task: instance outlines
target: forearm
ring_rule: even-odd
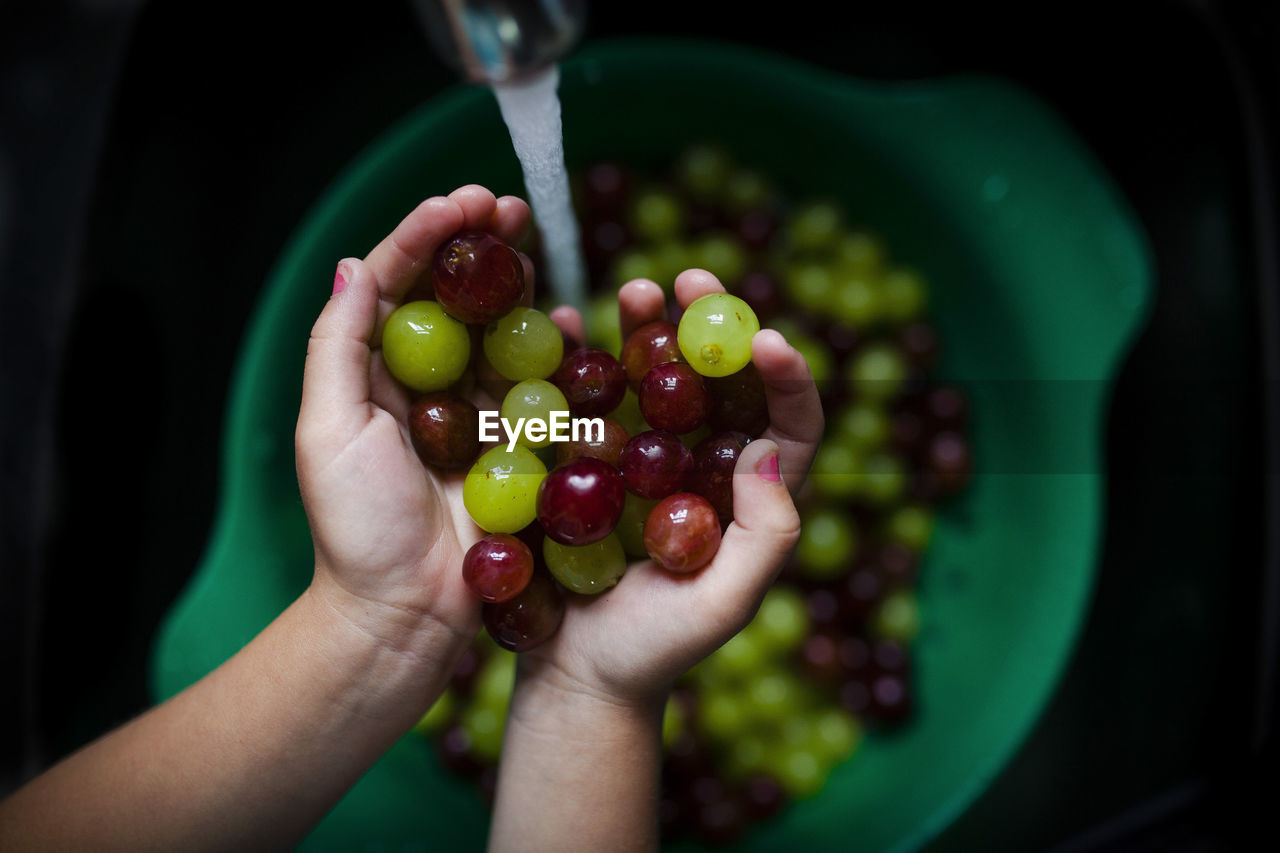
[[[0,849],[254,849],[287,847],[295,844],[438,695],[461,647],[445,628],[428,624],[412,636],[405,625],[398,645],[374,636],[312,587],[233,658],[190,688],[63,761],[0,805]]]
[[[656,850],[658,841],[657,810],[660,782],[662,700],[659,696],[647,704],[621,704],[549,683],[545,679],[521,678],[513,696],[504,743],[489,847],[491,851],[630,850]]]

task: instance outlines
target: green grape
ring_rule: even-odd
[[[792,677],[780,671],[763,673],[749,684],[749,703],[759,722],[778,724],[793,712],[801,702],[801,692]]]
[[[669,749],[676,740],[683,734],[687,727],[678,701],[675,696],[669,696],[664,709],[661,734],[662,744],[665,749]]]
[[[698,728],[703,731],[711,734],[718,740],[730,742],[745,733],[751,721],[741,697],[731,692],[721,691],[712,691],[702,696],[697,707]]]
[[[883,243],[876,235],[864,230],[855,229],[842,234],[836,246],[836,262],[840,269],[847,274],[871,277],[879,276],[882,272],[886,257],[886,253]]]
[[[634,436],[651,428],[645,421],[640,410],[638,396],[634,390],[628,387],[620,404],[609,416],[623,427],[627,432],[629,436]]]
[[[934,515],[928,507],[917,504],[909,504],[898,508],[890,515],[885,524],[885,535],[887,539],[901,544],[915,553],[920,553],[927,547],[933,531]]]
[[[810,479],[819,495],[834,500],[846,500],[858,495],[862,487],[863,453],[842,437],[837,436],[826,440],[820,444],[811,467]]]
[[[868,401],[881,401],[889,399],[899,392],[907,376],[907,366],[900,349],[886,343],[872,343],[857,353],[848,364],[847,374],[860,399]]]
[[[586,594],[597,594],[615,585],[626,570],[626,557],[619,539],[613,532],[604,538],[586,545],[576,546],[562,545],[548,537],[544,539],[543,552],[548,568],[556,579],[570,591]]]
[[[516,533],[536,518],[538,489],[547,472],[546,467],[529,448],[517,445],[509,453],[503,445],[491,449],[482,455],[472,467],[465,478],[463,489],[464,505],[476,524],[488,533]]]
[[[435,733],[444,728],[453,716],[456,708],[456,700],[452,691],[446,689],[412,729],[416,732],[425,735]]]
[[[829,310],[839,320],[858,329],[867,328],[878,321],[881,313],[882,290],[873,280],[863,277],[846,277],[839,279],[834,289],[834,298]]]
[[[704,269],[712,273],[726,286],[731,287],[741,279],[747,271],[748,259],[742,245],[733,235],[725,233],[710,233],[702,237],[692,246],[690,266]]]
[[[621,353],[622,343],[620,321],[616,296],[612,294],[603,294],[592,298],[588,306],[587,332],[590,345],[600,348],[617,357]]]
[[[746,169],[737,169],[729,178],[724,188],[725,206],[730,213],[740,215],[755,209],[766,207],[771,200],[772,190],[767,180],[757,171]]]
[[[851,448],[864,452],[878,449],[886,443],[890,435],[890,420],[884,409],[877,405],[861,400],[846,407],[837,417],[832,434],[835,439],[844,443]]]
[[[460,722],[469,739],[473,753],[484,761],[495,762],[500,755],[504,731],[504,717],[488,707],[473,705],[462,713]]]
[[[515,653],[496,646],[477,674],[473,689],[473,703],[493,710],[501,715],[505,715],[513,690],[517,658]]]
[[[732,163],[725,150],[709,145],[697,145],[686,150],[676,164],[676,176],[679,183],[687,192],[690,197],[702,202],[712,202],[722,196],[732,172]]]
[[[899,589],[888,594],[880,603],[872,615],[871,626],[876,635],[882,638],[905,644],[910,643],[919,633],[921,622],[917,600],[911,589]]]
[[[809,253],[829,251],[835,247],[842,233],[842,214],[837,206],[829,202],[811,202],[798,209],[787,224],[787,233],[790,245],[799,252]]]
[[[638,249],[632,249],[620,255],[614,264],[610,276],[614,291],[631,281],[637,279],[645,279],[657,282],[661,282],[662,268],[651,252]]]
[[[792,798],[801,799],[816,794],[822,787],[825,782],[827,773],[822,761],[809,749],[795,749],[779,746],[773,750],[774,754],[766,765],[774,777]]]
[[[893,454],[881,452],[869,455],[864,463],[860,486],[861,495],[870,503],[880,506],[887,506],[895,502],[905,493],[908,482],[908,473],[902,460]]]
[[[753,310],[742,299],[727,293],[715,293],[702,296],[688,306],[681,317],[678,329],[678,343],[682,354],[695,371],[707,377],[725,377],[742,369],[750,362],[752,338],[760,329],[760,324]]]
[[[823,383],[831,379],[834,371],[834,365],[829,351],[824,345],[807,335],[800,333],[785,336],[789,344],[802,354],[815,381],[821,389]]]
[[[634,560],[647,559],[649,556],[643,542],[643,528],[649,514],[659,501],[640,497],[629,491],[626,496],[622,515],[614,532],[622,546],[627,557]]]
[[[793,266],[784,277],[783,282],[788,295],[797,305],[812,312],[823,314],[829,313],[836,291],[836,281],[830,268],[825,265],[816,263],[806,263]]]
[[[639,239],[655,243],[676,237],[682,231],[684,223],[684,211],[680,200],[669,191],[654,188],[640,192],[635,199],[630,214],[630,222],[633,232]]]
[[[470,338],[466,325],[447,315],[439,304],[432,301],[420,300],[404,304],[392,312],[385,325],[382,337],[382,356],[390,373],[403,384],[417,391],[436,391],[445,389],[462,376],[470,360]]]
[[[703,695],[711,691],[728,689],[733,682],[733,678],[723,670],[715,659],[719,651],[701,661],[689,670],[686,674],[687,681]]]
[[[848,570],[858,548],[858,538],[854,522],[847,514],[834,509],[818,509],[807,514],[803,521],[799,541],[796,548],[796,557],[801,570],[806,576],[815,579],[833,579],[844,575]]]
[[[781,721],[780,742],[793,749],[811,747],[816,735],[815,723],[809,714],[794,714]]]
[[[886,318],[893,322],[904,323],[915,319],[923,313],[927,303],[928,291],[923,277],[916,271],[905,268],[897,268],[890,271],[883,279],[882,311]]]
[[[554,384],[542,379],[529,379],[517,383],[508,393],[502,403],[500,416],[508,421],[514,429],[520,418],[526,419],[526,427],[520,428],[517,439],[519,443],[531,448],[548,447],[551,443],[549,428],[552,411],[568,414],[569,406],[564,394]],[[528,421],[535,418],[540,419],[548,428],[539,433],[539,437],[531,436],[527,430]]]
[[[760,635],[767,645],[778,652],[785,653],[795,649],[805,638],[809,630],[808,612],[804,599],[794,588],[786,586],[775,586],[766,593],[755,618],[749,627]]]
[[[693,251],[689,246],[676,240],[666,240],[653,247],[650,253],[655,265],[656,278],[654,279],[668,296],[674,293],[674,281],[679,274],[695,265]]]
[[[844,761],[853,754],[861,740],[862,734],[861,728],[856,718],[839,708],[829,708],[815,713],[813,721],[813,740],[810,745],[814,752],[832,761]]]
[[[712,654],[708,661],[717,676],[721,676],[728,680],[743,678],[759,671],[766,659],[766,652],[755,635],[746,631],[740,631]]]
[[[527,379],[543,379],[549,377],[560,365],[563,354],[563,338],[560,331],[546,314],[531,308],[517,307],[503,317],[489,324],[485,330],[483,340],[484,353],[492,365],[504,378],[517,382]]]
[[[769,751],[768,745],[764,738],[757,734],[747,733],[736,738],[729,742],[725,757],[724,772],[733,780],[740,780],[760,773],[765,769]]]

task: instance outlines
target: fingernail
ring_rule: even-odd
[[[349,268],[344,264],[339,264],[335,275],[332,294],[336,294],[342,291],[347,286],[350,273]]]
[[[757,463],[757,472],[759,477],[768,482],[777,483],[781,482],[781,478],[779,468],[778,452],[772,452]]]

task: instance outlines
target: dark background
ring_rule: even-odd
[[[98,1],[10,4],[0,11],[0,331],[3,548],[0,558],[0,662],[4,666],[0,793],[147,705],[145,665],[155,627],[201,557],[216,500],[222,408],[242,330],[275,255],[319,192],[355,154],[397,118],[457,80],[429,51],[405,0],[372,0],[348,6],[208,4]],[[861,77],[906,80],[974,70],[1009,76],[1051,103],[1096,151],[1142,219],[1155,253],[1157,288],[1153,317],[1122,372],[1108,427],[1108,510],[1104,551],[1090,621],[1068,672],[1029,741],[974,806],[939,838],[936,849],[1236,849],[1251,830],[1277,835],[1259,785],[1276,783],[1272,709],[1276,644],[1275,487],[1276,243],[1274,215],[1280,24],[1276,12],[1242,3],[1028,4],[1017,14],[989,4],[785,4],[700,12],[697,3],[591,4],[587,39],[642,33],[691,35],[754,44]]]

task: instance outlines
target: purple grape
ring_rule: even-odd
[[[627,377],[621,363],[606,351],[597,348],[585,347],[568,352],[551,380],[563,392],[573,415],[582,418],[601,417],[613,411],[622,400],[627,388]]]
[[[706,380],[686,363],[669,362],[652,367],[642,381],[639,393],[640,408],[645,421],[656,429],[662,429],[681,434],[692,432],[706,421],[710,406]]]
[[[618,459],[618,466],[628,489],[640,497],[659,500],[684,489],[693,465],[692,454],[676,434],[663,430],[650,430],[631,437],[623,447]]]
[[[591,457],[581,457],[551,471],[542,482],[538,496],[538,520],[549,538],[563,545],[580,546],[601,540],[612,532],[621,516],[626,496],[625,482],[618,469],[602,460]]]
[[[711,436],[699,443],[693,451],[693,467],[688,479],[688,489],[706,498],[715,509],[723,527],[727,526],[733,519],[733,478],[737,460],[742,450],[751,439],[745,432],[729,431]]]

